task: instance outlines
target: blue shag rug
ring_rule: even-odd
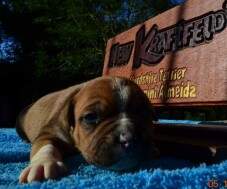
[[[51,180],[43,182],[35,182],[31,184],[18,184],[18,177],[22,169],[28,165],[30,145],[21,140],[14,129],[0,129],[0,188],[40,188],[44,189],[48,188],[67,189],[107,189],[118,188],[122,189],[126,188],[131,189],[142,189],[149,188],[153,189],[162,188],[170,188],[174,189],[178,188],[191,189],[198,189],[207,188],[207,183],[212,180],[217,180],[219,187],[217,188],[224,188],[224,180],[227,180],[227,161],[222,161],[218,163],[210,165],[206,165],[205,163],[199,164],[193,164],[189,161],[171,158],[164,158],[157,160],[152,160],[148,162],[143,162],[141,166],[135,171],[125,173],[112,171],[99,168],[92,165],[86,164],[82,158],[78,156],[72,157],[67,160],[68,167],[70,171],[66,177],[61,178],[58,180]]]

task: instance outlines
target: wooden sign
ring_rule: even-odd
[[[171,105],[180,105],[184,106],[189,105],[227,105],[227,0],[189,0],[181,6],[178,6],[144,22],[108,40],[105,57],[103,75],[111,75],[128,77],[136,82],[145,92],[153,104],[158,106],[166,104]]]

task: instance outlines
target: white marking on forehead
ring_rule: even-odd
[[[125,107],[129,99],[130,91],[130,90],[129,86],[127,86],[123,85],[123,79],[119,78],[115,78],[114,81],[115,79],[114,88],[116,88],[117,89],[119,97],[119,102],[120,110],[123,111],[125,110]]]

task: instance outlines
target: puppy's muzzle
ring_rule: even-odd
[[[127,131],[123,132],[121,132],[119,138],[119,143],[121,144],[122,148],[127,149],[132,145],[133,137],[131,133]]]

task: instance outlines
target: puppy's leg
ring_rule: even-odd
[[[32,150],[30,156],[30,165],[24,169],[21,173],[19,178],[19,182],[22,183],[36,181],[40,181],[46,179],[53,179],[58,177],[66,172],[66,168],[63,162],[62,158],[63,158],[57,145],[55,145],[56,141],[56,139],[54,140],[50,138],[48,140],[48,136],[42,136],[37,139],[36,139],[32,145]]]

